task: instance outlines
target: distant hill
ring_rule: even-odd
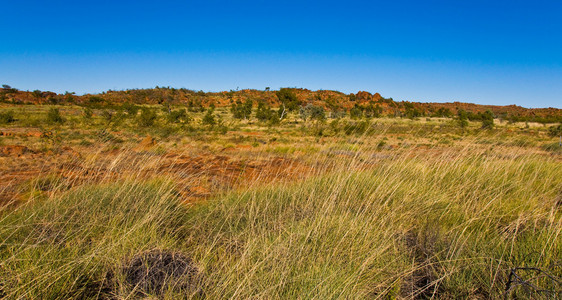
[[[299,105],[312,105],[321,106],[331,111],[349,111],[355,107],[364,111],[370,111],[377,115],[384,115],[414,117],[431,116],[450,117],[456,115],[459,110],[464,110],[474,115],[490,110],[498,117],[513,121],[533,121],[545,123],[562,122],[562,109],[552,108],[525,108],[517,105],[501,106],[455,102],[451,103],[428,103],[400,101],[395,101],[391,98],[386,98],[377,93],[373,94],[364,91],[348,94],[336,91],[326,90],[313,91],[301,88],[284,88],[278,91],[245,89],[237,91],[207,92],[165,87],[158,87],[150,89],[136,89],[120,91],[109,91],[98,94],[75,95],[70,93],[61,94],[45,91],[20,91],[7,85],[0,89],[0,102],[16,104],[56,104],[65,105],[69,104],[98,106],[98,107],[119,105],[124,103],[178,105],[207,107],[211,105],[219,107],[229,106],[239,101],[244,102],[248,100],[265,102],[269,105],[276,107],[283,105],[279,97],[289,97],[297,101]]]

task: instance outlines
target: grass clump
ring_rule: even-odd
[[[122,279],[128,257],[147,250],[161,248],[172,248],[176,245],[174,237],[178,234],[177,227],[185,211],[172,192],[171,186],[164,182],[135,183],[130,182],[123,184],[117,184],[83,187],[46,200],[29,203],[12,212],[4,213],[0,220],[0,258],[1,264],[0,281],[3,285],[3,293],[7,298],[51,299],[124,297],[136,291],[135,286],[127,285],[127,281]]]
[[[453,298],[498,297],[502,295],[510,268],[522,265],[548,269],[560,259],[562,243],[557,236],[562,225],[561,216],[554,203],[562,174],[554,161],[542,161],[536,157],[507,161],[480,155],[464,157],[458,155],[451,160],[401,159],[387,162],[373,171],[343,172],[298,184],[270,187],[229,195],[193,209],[186,220],[192,247],[207,269],[214,270],[208,275],[209,285],[214,287],[206,292],[213,298],[334,298],[421,297]],[[547,281],[542,281],[542,287],[553,288]]]

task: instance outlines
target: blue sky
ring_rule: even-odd
[[[501,105],[516,104],[528,107],[562,107],[562,1],[352,1],[145,1],[37,1],[2,1],[0,52],[0,82],[25,90],[73,91],[81,94],[107,90],[164,86],[210,91],[250,88],[302,87],[312,89],[331,89],[349,93],[364,90],[399,100],[443,102],[458,101]]]

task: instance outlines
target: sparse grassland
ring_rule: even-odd
[[[202,109],[157,105],[108,107],[48,106],[1,106],[0,164],[0,296],[10,299],[131,299],[149,296],[164,299],[250,299],[342,299],[353,298],[414,299],[551,298],[562,297],[562,157],[555,124],[542,125],[495,121],[495,123],[438,117],[414,118],[330,116],[313,107],[280,115],[271,109],[261,121],[248,113],[248,103],[237,103],[231,108]]]

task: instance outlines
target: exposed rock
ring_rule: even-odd
[[[356,95],[358,101],[367,101],[371,100],[372,95],[368,92],[364,91],[359,91]]]

